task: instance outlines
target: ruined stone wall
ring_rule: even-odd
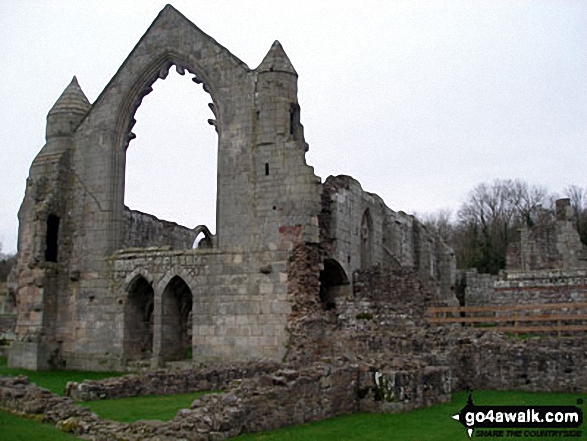
[[[390,223],[386,216],[396,214],[389,210],[378,196],[364,191],[356,180],[348,176],[330,176],[323,185],[323,191],[327,196],[322,199],[323,211],[330,213],[328,230],[322,230],[325,236],[321,239],[332,244],[332,255],[343,267],[347,274],[352,274],[355,270],[388,262],[396,266],[413,265],[413,248],[411,232],[412,218],[401,218],[396,225],[393,221],[394,230],[384,234],[383,225]],[[365,215],[368,219],[367,225],[361,225]],[[366,232],[368,237],[362,238]]]
[[[585,352],[586,342],[585,337],[559,338],[533,338],[521,341],[507,338],[495,334],[482,337],[463,337],[449,355],[448,360],[451,368],[458,380],[458,389],[469,387],[474,389],[513,390],[587,393],[587,373],[583,367],[587,361]]]
[[[384,413],[395,413],[406,412],[416,409],[450,401],[453,383],[452,374],[447,367],[430,366],[415,368],[408,370],[396,370],[372,366],[368,369],[360,369],[359,383],[360,391],[359,411],[363,412]]]
[[[587,302],[587,270],[543,270],[530,273],[522,272],[506,272],[505,277],[496,281],[494,285],[494,292],[491,297],[491,304],[513,304],[554,303]]]
[[[169,221],[161,220],[152,215],[129,209],[125,206],[125,237],[122,248],[145,247],[154,247],[169,246],[174,249],[189,249],[194,248],[194,243],[197,234],[191,229]]]
[[[324,250],[318,246],[307,245],[297,248],[290,263],[290,280],[295,281],[292,311],[288,323],[288,329],[291,336],[286,360],[293,363],[303,364],[321,360],[352,360],[370,358],[377,360],[386,359],[386,364],[410,354],[421,353],[425,344],[422,332],[427,326],[424,315],[427,307],[438,304],[433,294],[424,287],[416,273],[408,269],[393,269],[377,267],[355,273],[353,289],[348,296],[336,297],[335,308],[327,308],[319,299],[319,288],[316,283],[320,273],[320,259]]]
[[[355,272],[354,290],[354,300],[370,300],[381,306],[388,305],[400,314],[405,314],[414,320],[423,319],[426,308],[430,306],[434,299],[433,294],[424,288],[416,273],[408,269],[391,269],[374,268]]]
[[[464,306],[481,306],[494,304],[495,296],[494,285],[498,278],[499,277],[489,274],[478,273],[474,268],[463,272],[461,282],[465,286],[464,293]]]
[[[101,380],[85,380],[81,383],[73,382],[66,383],[65,396],[69,397],[76,401],[86,401],[152,395],[182,394],[203,391],[218,391],[227,389],[234,380],[240,380],[270,373],[278,370],[278,365],[269,363],[248,363],[250,364],[222,365],[186,370],[179,370],[175,371],[161,370],[138,374],[133,374]]]
[[[522,228],[520,242],[511,244],[508,248],[507,261],[507,268],[496,276],[485,274],[479,274],[474,270],[469,270],[463,273],[462,278],[464,289],[465,306],[585,302],[587,298],[587,256],[586,249],[581,243],[578,233],[574,228],[571,221],[572,214],[569,199],[556,200],[556,220],[551,220],[546,216],[531,228],[526,227]]]
[[[68,305],[68,299],[61,299],[62,290],[69,282],[67,267],[74,239],[59,232],[67,231],[72,227],[69,212],[70,203],[69,192],[72,176],[69,150],[72,140],[62,132],[57,136],[54,119],[62,116],[49,114],[47,129],[47,142],[31,165],[25,196],[19,212],[19,246],[14,274],[18,282],[16,288],[18,321],[16,326],[19,342],[11,359],[22,367],[36,369],[38,365],[44,368],[48,367],[46,354],[50,354],[56,347],[57,329],[60,319],[57,314],[57,305]],[[50,219],[58,219],[57,228],[50,233]],[[31,348],[44,355],[32,354],[25,355],[26,348]]]
[[[288,289],[292,298],[291,312],[288,318],[287,329],[290,336],[286,353],[285,360],[294,364],[299,363],[313,362],[321,358],[330,356],[331,343],[330,332],[333,325],[335,323],[333,313],[326,311],[320,300],[320,274],[324,252],[321,246],[317,244],[301,243],[293,249],[288,262]]]
[[[349,275],[358,270],[363,270],[376,265],[384,267],[407,268],[417,272],[422,283],[441,301],[453,300],[456,274],[456,264],[453,251],[439,238],[435,236],[413,217],[401,212],[397,213],[387,207],[379,196],[364,191],[356,180],[347,176],[330,176],[323,185],[322,212],[320,219],[324,226],[321,231],[323,243],[327,243],[332,257],[336,259]]]
[[[168,422],[154,421],[144,421],[128,424],[102,420],[88,409],[76,404],[69,397],[60,397],[44,389],[31,385],[25,377],[0,377],[0,406],[3,410],[31,416],[40,416],[46,422],[52,423],[62,430],[73,433],[86,439],[122,439],[135,440],[154,439],[163,440],[186,439],[196,440],[223,439],[245,433],[271,430],[290,425],[304,423],[356,412],[360,410],[372,412],[397,412],[448,401],[450,391],[446,389],[447,371],[438,367],[412,371],[383,371],[378,385],[374,378],[375,371],[368,367],[315,364],[299,369],[281,368],[247,379],[235,380],[222,395],[206,395],[193,403],[190,409],[180,410],[174,419]]]
[[[503,272],[498,276],[493,276],[486,274],[478,274],[474,270],[466,272],[465,306],[529,304],[587,302],[587,270],[545,270],[528,272],[522,271],[509,271]]]
[[[579,235],[572,223],[572,211],[569,199],[558,199],[556,203],[556,215],[554,220],[542,219],[535,226],[522,228],[520,233],[521,241],[509,247],[507,257],[507,270],[530,271],[535,271],[553,269],[587,269],[587,248],[581,243]]]

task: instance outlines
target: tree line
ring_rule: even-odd
[[[510,244],[519,240],[519,229],[525,226],[530,227],[539,224],[552,222],[555,218],[555,200],[569,197],[573,214],[572,221],[580,236],[582,243],[587,245],[587,189],[572,185],[565,187],[562,195],[550,193],[543,187],[530,185],[520,180],[498,180],[488,183],[481,183],[471,190],[466,199],[455,213],[447,209],[423,216],[422,221],[427,227],[441,236],[455,250],[458,269],[475,268],[480,272],[495,274],[505,267],[507,250]]]

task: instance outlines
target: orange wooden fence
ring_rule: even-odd
[[[546,333],[555,333],[559,336],[565,334],[587,332],[587,303],[554,303],[552,304],[504,305],[460,307],[432,307],[427,310],[427,319],[429,323],[435,325],[458,324],[494,331],[519,334]]]

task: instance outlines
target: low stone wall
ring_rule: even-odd
[[[138,374],[133,374],[101,380],[86,380],[80,383],[70,382],[66,385],[65,395],[77,401],[85,401],[151,395],[181,394],[201,391],[222,390],[227,389],[233,380],[244,379],[275,371],[278,365],[269,363],[249,363],[241,365],[220,366],[179,371],[166,371],[162,370]]]
[[[587,337],[563,338],[533,338],[521,341],[506,338],[496,334],[487,334],[480,337],[464,338],[456,342],[456,346],[450,351],[447,360],[458,380],[457,389],[469,387],[474,389],[513,390],[580,393],[587,393],[587,372],[584,368],[587,363]]]
[[[473,270],[467,270],[465,274],[465,306],[502,305],[525,304],[587,302],[587,270],[560,270],[518,271],[503,271],[498,277],[487,274],[480,274]]]
[[[272,430],[280,427],[314,421],[359,411],[378,412],[400,412],[449,400],[450,391],[446,389],[449,376],[447,368],[427,368],[411,371],[382,370],[376,380],[376,368],[349,364],[339,366],[317,363],[302,369],[281,368],[246,379],[234,380],[224,394],[206,395],[193,403],[190,409],[180,410],[174,419],[168,422],[143,421],[127,424],[101,420],[96,414],[78,405],[70,397],[60,397],[29,383],[26,377],[0,377],[0,408],[18,414],[25,414],[55,425],[61,429],[86,439],[165,440],[219,440],[245,433]],[[142,376],[143,381],[148,381],[148,377]]]
[[[399,314],[404,314],[409,316],[414,320],[422,318],[427,306],[432,304],[434,295],[422,285],[418,276],[414,271],[407,269],[393,269],[374,267],[367,270],[356,271],[354,276],[353,293],[355,299],[374,301],[378,305],[384,305],[392,307]]]
[[[465,287],[464,292],[464,306],[482,306],[492,304],[494,292],[494,285],[498,278],[497,276],[483,273],[478,273],[476,269],[472,269],[461,272],[461,280]]]
[[[371,368],[367,370],[363,368],[360,373],[359,408],[360,412],[383,413],[399,413],[450,401],[452,384],[453,380],[451,371],[446,367],[440,367],[426,366],[426,367],[410,370],[391,370],[387,368],[379,369]]]
[[[186,432],[197,422],[204,420],[209,421],[210,430],[223,437],[231,437],[243,433],[271,430],[290,425],[315,421],[358,411],[358,401],[357,397],[358,379],[356,366],[347,366],[336,368],[325,365],[315,365],[301,370],[282,369],[272,374],[244,380],[228,393],[223,396],[209,396],[195,403],[190,410],[181,411],[173,421],[173,425]]]
[[[500,305],[521,304],[587,302],[587,270],[542,270],[529,273],[507,271],[501,279],[495,282],[494,291],[491,297],[491,304]]]

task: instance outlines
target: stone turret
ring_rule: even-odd
[[[258,117],[259,126],[258,133],[260,143],[275,142],[275,135],[283,135],[287,138],[299,139],[299,107],[297,101],[297,74],[279,41],[275,41],[261,63],[256,70],[258,76],[257,89],[257,106],[259,110]]]
[[[294,226],[298,225],[300,229],[294,236],[300,235],[311,241],[317,240],[317,221],[315,217],[319,211],[320,185],[319,180],[307,166],[305,160],[305,153],[308,149],[304,137],[303,127],[300,121],[300,108],[297,97],[297,85],[298,75],[279,41],[275,41],[255,71],[257,77],[255,98],[256,116],[254,149],[256,149],[256,169],[259,177],[256,190],[257,196],[259,235],[267,239],[268,246],[281,246],[291,239],[280,236],[279,227],[283,225]]]
[[[69,262],[70,242],[62,231],[70,228],[67,206],[71,184],[71,155],[74,133],[91,106],[75,76],[47,114],[46,142],[31,165],[25,196],[18,213],[19,221],[18,261],[16,269],[19,319],[16,330],[20,340],[15,342],[9,359],[10,363],[31,369],[45,369],[58,363],[59,346],[55,335],[58,322],[57,304],[64,301],[58,299],[60,289],[67,289],[70,282],[63,268]],[[27,280],[36,280],[28,284]]]
[[[279,72],[293,74],[297,79],[298,75],[289,59],[279,41],[276,40],[273,44],[261,63],[256,70],[258,73],[269,72]]]
[[[79,85],[76,77],[74,76],[71,82],[60,96],[47,115],[46,138],[48,140],[54,137],[65,136],[71,135],[91,107],[90,103]]]

